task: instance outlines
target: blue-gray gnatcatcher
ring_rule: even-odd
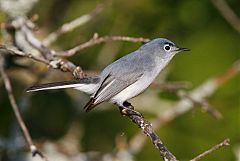
[[[190,49],[177,47],[174,43],[166,39],[162,38],[157,38],[143,45],[137,50],[117,60],[111,64],[106,67],[98,76],[82,78],[77,80],[64,81],[44,84],[33,86],[26,90],[28,92],[53,89],[70,88],[74,88],[78,90],[82,91],[90,95],[90,100],[85,107],[86,111],[90,111],[92,109],[97,105],[105,101],[113,103],[123,108],[126,103],[129,104],[127,101],[143,92],[153,81],[160,72],[170,61],[176,53],[183,51],[187,51]]]

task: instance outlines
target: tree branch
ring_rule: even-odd
[[[62,71],[71,72],[75,78],[81,78],[85,75],[82,70],[80,66],[76,66],[71,62],[65,59],[58,57],[60,56],[62,57],[67,56],[71,56],[78,52],[79,51],[93,46],[104,42],[113,41],[119,41],[140,42],[145,42],[149,41],[149,39],[139,38],[120,36],[109,36],[99,37],[96,33],[93,38],[86,42],[66,51],[56,51],[47,47],[39,40],[34,36],[32,29],[34,25],[34,24],[22,17],[16,17],[16,18],[12,20],[5,25],[6,28],[12,28],[16,30],[18,30],[22,32],[25,38],[25,39],[33,48],[42,53],[42,57],[38,56],[39,55],[35,56],[32,54],[24,54],[24,52],[25,52],[28,53],[28,51],[24,51],[23,52],[19,51],[16,52],[18,55],[25,56],[35,59],[35,60],[43,62],[51,67],[55,69],[61,69]],[[11,54],[13,54],[14,53],[11,48]],[[13,34],[12,33],[14,39],[15,37],[14,32]],[[16,43],[18,43],[17,40]]]
[[[222,118],[222,114],[215,108],[211,106],[208,102],[208,101],[203,98],[200,99],[195,97],[195,98],[193,97],[185,91],[181,90],[176,92],[178,96],[184,99],[187,99],[192,102],[193,106],[201,106],[202,110],[208,113],[216,119],[220,119]]]
[[[211,0],[212,3],[215,7],[225,19],[236,31],[240,33],[240,20],[239,18],[234,12],[225,0]]]
[[[117,41],[121,41],[134,42],[134,43],[138,42],[142,42],[144,43],[149,41],[150,40],[145,38],[139,37],[139,38],[123,36],[107,36],[99,37],[97,33],[95,33],[92,39],[73,48],[66,51],[55,53],[55,55],[59,56],[68,57],[72,56],[78,52],[82,50],[93,46],[104,42]]]
[[[154,131],[152,124],[149,121],[145,120],[142,114],[134,110],[134,108],[130,103],[126,102],[124,107],[119,107],[120,111],[123,116],[126,116],[131,119],[131,121],[139,126],[142,130],[151,140],[154,145],[159,151],[161,156],[164,160],[165,161],[177,161],[176,157],[165,147],[163,143]]]
[[[206,156],[221,148],[225,147],[230,145],[230,139],[225,139],[224,141],[216,145],[210,149],[202,153],[196,157],[190,160],[191,161],[196,161],[200,160]]]
[[[47,158],[43,155],[41,151],[39,151],[35,145],[33,143],[32,139],[28,130],[23,120],[19,111],[19,109],[15,99],[12,91],[12,87],[9,79],[4,69],[4,59],[2,55],[0,55],[0,72],[4,82],[5,87],[7,91],[10,102],[16,118],[19,125],[29,146],[29,148],[33,156],[39,155],[43,160],[47,161]]]
[[[22,17],[15,17],[17,18],[13,19],[5,25],[8,31],[8,28],[12,28],[20,32],[24,35],[26,42],[39,52],[43,54],[41,55],[35,55],[26,51],[20,52],[22,51],[17,51],[17,49],[16,48],[13,52],[12,48],[10,53],[13,54],[14,52],[15,51],[17,55],[26,56],[32,58],[36,60],[44,63],[55,69],[60,69],[63,71],[67,72],[71,72],[75,78],[82,78],[84,75],[83,70],[82,72],[81,67],[75,65],[71,62],[65,59],[55,56],[56,51],[52,49],[48,48],[39,40],[35,37],[32,30],[32,26],[33,26],[31,22]],[[13,37],[13,39],[17,39],[15,33],[12,33]],[[16,40],[15,42],[17,47],[19,42]],[[24,53],[28,53],[29,54],[24,54]]]
[[[0,53],[4,54],[15,55],[25,57],[27,57],[34,60],[45,64],[50,65],[50,62],[48,60],[41,57],[38,57],[32,54],[26,53],[19,50],[16,47],[12,46],[4,45],[0,45]]]
[[[43,43],[45,46],[49,46],[51,44],[55,41],[56,41],[58,37],[65,33],[70,32],[76,28],[85,24],[88,22],[103,10],[103,6],[101,5],[97,5],[97,6],[94,10],[87,14],[81,16],[77,18],[70,22],[64,24],[58,29],[54,32],[50,33],[43,41]]]
[[[154,82],[151,85],[152,87],[156,87],[162,90],[163,90],[167,91],[172,92],[178,96],[179,97],[183,99],[187,99],[192,102],[193,105],[196,106],[201,106],[201,107],[203,111],[208,113],[216,119],[220,119],[222,118],[222,114],[208,103],[208,101],[203,98],[192,97],[185,89],[189,87],[189,83],[185,82],[168,82],[160,83]]]

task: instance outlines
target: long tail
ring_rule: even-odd
[[[100,80],[99,77],[95,76],[97,77],[88,77],[75,80],[65,81],[49,83],[37,85],[35,85],[31,87],[26,90],[28,92],[32,92],[44,90],[60,89],[67,88],[75,88],[81,91],[85,92],[89,94],[92,94],[97,86]]]

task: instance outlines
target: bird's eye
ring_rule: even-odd
[[[170,51],[171,48],[169,44],[166,44],[164,47],[165,52],[166,51]]]

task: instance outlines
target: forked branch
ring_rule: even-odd
[[[96,32],[93,37],[88,41],[77,46],[71,49],[61,52],[55,53],[55,55],[59,56],[68,57],[72,56],[78,52],[82,50],[104,42],[119,41],[124,41],[131,42],[135,43],[140,42],[144,43],[149,41],[149,39],[144,38],[140,37],[138,38],[134,37],[122,36],[107,36],[99,37],[99,36]]]
[[[219,149],[230,145],[230,139],[226,138],[228,139],[226,139],[222,142],[214,146],[210,149],[202,153],[196,157],[190,160],[191,161],[196,161],[200,160],[206,156]]]

